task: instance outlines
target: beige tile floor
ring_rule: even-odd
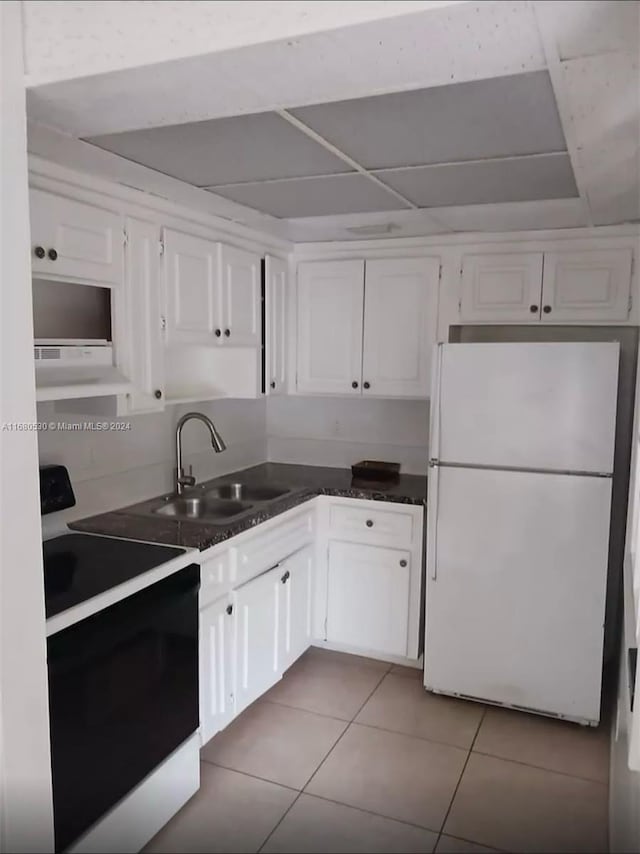
[[[425,693],[420,672],[358,657],[312,649],[289,670],[284,679],[202,749],[201,790],[147,846],[146,852],[364,852],[514,852],[599,852],[607,850],[608,726],[593,729]]]

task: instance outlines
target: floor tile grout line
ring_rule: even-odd
[[[437,836],[439,835],[439,831],[435,830],[431,827],[395,817],[385,813],[379,813],[361,806],[355,806],[352,804],[339,801],[329,797],[312,792],[302,791],[300,794],[313,798],[319,799],[330,803],[380,818],[391,821],[417,829],[430,832]]]
[[[303,791],[298,791],[297,795],[271,830],[267,835],[262,843],[257,850],[257,854],[263,851],[264,847],[282,823],[293,807],[297,802],[303,793]]]
[[[467,756],[448,806],[447,810],[444,816],[439,832],[438,842],[443,833],[447,821],[460,786],[469,761],[473,751],[473,747],[480,731],[481,727],[487,713],[487,708],[485,705],[473,739],[469,748]]]
[[[300,706],[296,706],[276,700],[269,699],[265,698],[260,698],[261,701],[297,711],[305,712],[305,713],[318,715],[318,716],[339,722],[348,724],[352,722],[352,719],[348,718],[341,718],[339,717]]]
[[[476,756],[483,756],[515,764],[529,768],[546,772],[573,779],[596,784],[607,787],[609,787],[609,782],[604,781],[582,776],[577,774],[571,774],[546,767],[499,755],[480,750],[471,750]]]
[[[404,736],[410,738],[415,738],[429,743],[457,749],[465,751],[470,751],[470,747],[466,745],[456,744],[449,742],[427,737],[414,733],[410,733],[364,722],[355,719],[351,722],[355,725],[377,730],[391,734]],[[480,722],[483,720],[480,717]]]
[[[317,767],[313,773],[306,782],[302,790],[305,791],[307,787],[327,760],[346,733],[353,724],[355,719],[378,688],[386,676],[389,670],[383,673],[378,681],[355,714],[353,718],[347,724],[347,725],[339,737]],[[392,668],[390,664],[389,669]]]
[[[246,771],[241,771],[235,768],[221,764],[221,763],[201,758],[200,762],[204,762],[208,765],[219,768],[249,777],[253,779],[283,788],[296,793],[301,793],[303,789],[298,789],[292,786],[250,773]]]

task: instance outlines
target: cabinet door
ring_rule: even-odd
[[[282,587],[280,592],[282,602],[280,618],[280,645],[282,670],[284,671],[302,655],[310,645],[311,629],[311,578],[314,550],[313,546],[308,546],[282,562],[280,566]]]
[[[410,600],[411,554],[407,551],[331,541],[329,542],[326,637],[329,642],[370,651],[399,656],[407,656]]]
[[[124,239],[122,218],[115,213],[87,204],[33,188],[30,192],[30,206],[32,257],[32,274],[36,276],[83,280],[87,282],[104,282],[117,285],[122,283],[123,273],[123,247]],[[37,257],[43,249],[44,258]]]
[[[466,255],[463,259],[461,288],[460,319],[466,322],[529,322],[538,320],[540,316],[543,257],[542,253],[491,254]]]
[[[150,223],[128,217],[126,221],[125,281],[126,327],[126,374],[135,387],[127,396],[127,412],[131,414],[164,409],[164,361],[161,334],[161,280],[158,227]]]
[[[214,330],[220,330],[220,319],[218,314],[219,244],[169,229],[164,229],[166,313],[167,340],[172,343],[212,344],[214,340]]]
[[[278,645],[279,637],[279,612],[281,580],[282,572],[280,567],[275,567],[236,590],[233,595],[236,620],[235,704],[237,714],[272,686],[281,676]]]
[[[234,621],[233,608],[228,598],[224,597],[200,611],[199,664],[200,670],[200,714],[201,738],[203,745],[217,732],[226,726],[235,715],[235,708],[233,694],[233,631]]]
[[[361,395],[364,268],[362,259],[335,262],[307,262],[299,264],[298,277],[298,317],[297,388],[298,392]]]
[[[259,347],[261,337],[261,311],[260,258],[254,254],[222,244],[221,251],[221,282],[220,295],[223,332],[221,341],[226,345]]]
[[[438,259],[427,258],[366,261],[365,281],[363,371],[363,394],[390,397],[429,397],[431,352],[436,338],[438,289],[440,264]]]
[[[542,321],[546,322],[623,321],[628,318],[630,306],[631,266],[632,254],[630,249],[614,250],[592,250],[577,252],[549,252],[544,254],[543,305]]]
[[[266,353],[266,393],[272,395],[285,394],[287,390],[287,374],[286,370],[287,308],[286,298],[287,282],[287,263],[281,259],[267,256],[265,260],[265,323],[266,339],[265,343]]]

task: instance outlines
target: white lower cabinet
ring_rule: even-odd
[[[417,659],[421,653],[420,615],[422,591],[423,539],[424,506],[389,502],[319,496],[318,527],[323,543],[319,548],[314,582],[313,639],[330,647],[390,659]]]
[[[279,635],[279,599],[282,571],[281,567],[277,566],[242,586],[232,594],[235,617],[235,711],[239,713],[273,685],[281,675],[278,645]]]
[[[392,656],[407,657],[411,568],[411,556],[409,551],[333,541],[329,543],[328,558],[326,639],[330,642],[364,650],[373,650]]]
[[[280,659],[283,671],[287,670],[309,647],[311,635],[311,607],[312,573],[314,562],[314,546],[308,546],[290,557],[280,565],[281,577],[280,637],[279,641]]]
[[[233,657],[233,638],[234,632],[233,607],[228,595],[205,607],[200,613],[199,659],[200,665],[200,715],[202,744],[206,742],[231,721],[235,714],[233,687],[234,662]]]
[[[390,659],[418,659],[420,648],[423,507],[405,504],[320,496],[202,554],[200,608],[200,714],[203,745],[279,680],[285,671],[314,643]]]

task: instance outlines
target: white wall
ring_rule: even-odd
[[[223,400],[170,408],[161,413],[141,415],[114,420],[130,425],[130,429],[110,432],[49,430],[38,432],[39,462],[67,465],[77,500],[76,507],[44,519],[45,533],[54,524],[120,507],[172,490],[175,459],[175,425],[179,416],[188,411],[200,411],[211,417],[227,445],[226,451],[217,455],[210,446],[209,435],[204,425],[195,422],[185,426],[183,433],[183,454],[185,466],[193,465],[195,475],[199,481],[264,462],[266,457],[265,401]],[[93,419],[75,415],[69,416],[54,410],[53,404],[39,404],[37,420],[80,424]]]
[[[40,544],[36,435],[31,431],[0,430],[0,851],[53,851],[53,837],[42,555]],[[32,342],[27,175],[25,97],[23,75],[20,2],[0,2],[0,421],[34,423],[36,413]]]
[[[425,401],[356,399],[293,396],[268,398],[267,407],[268,456],[270,461],[337,467],[348,467],[362,459],[380,459],[400,462],[404,473],[425,474],[427,469],[429,404]]]

